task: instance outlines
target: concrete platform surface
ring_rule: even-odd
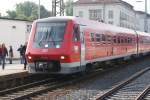
[[[23,64],[6,64],[5,67],[4,71],[2,68],[2,65],[0,65],[0,81],[9,80],[10,79],[24,77],[28,75],[28,74],[27,70],[24,70],[23,66],[24,68]]]

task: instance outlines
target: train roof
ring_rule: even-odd
[[[112,25],[103,23],[101,22],[90,20],[83,18],[72,16],[57,16],[55,17],[50,17],[36,20],[38,21],[36,22],[49,22],[47,21],[56,22],[61,22],[65,21],[72,20],[78,24],[89,27],[93,27],[95,29],[106,30],[115,32],[120,33],[126,33],[135,35],[135,30],[133,30],[125,28]],[[143,35],[150,36],[150,34],[144,32],[136,31],[138,34]]]
[[[73,20],[75,18],[71,16],[57,16],[55,17],[51,17],[35,20],[38,22],[49,22],[47,21],[54,22],[59,22],[64,21]]]
[[[81,18],[77,18],[79,17],[75,18],[75,20],[77,23],[84,24],[88,26],[91,26],[96,29],[104,30],[108,31],[106,30],[118,33],[124,33],[135,34],[134,30],[129,29],[116,26],[108,24],[103,23],[101,22],[90,20],[85,19]]]
[[[150,33],[143,32],[137,31],[135,31],[139,34],[137,35],[145,36],[149,36],[150,38]]]

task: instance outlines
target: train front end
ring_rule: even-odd
[[[79,59],[78,57],[76,60],[72,59],[72,38],[71,40],[72,34],[72,28],[71,28],[73,25],[72,21],[68,19],[58,18],[52,18],[54,17],[51,18],[41,19],[36,21],[33,23],[31,32],[28,43],[26,53],[26,58],[28,62],[28,69],[29,73],[51,73],[58,74],[56,73],[67,74],[74,73],[79,71],[76,65],[74,66],[72,66],[72,62],[74,62],[78,61]],[[77,48],[79,46],[78,42],[77,44]],[[77,55],[79,55],[79,49],[78,51],[77,49],[78,53]]]

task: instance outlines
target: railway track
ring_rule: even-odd
[[[46,89],[45,88],[50,86],[53,85],[57,84],[57,81],[53,78],[49,78],[39,81],[31,83],[17,87],[9,89],[8,89],[1,91],[0,92],[0,100],[21,100],[28,97],[29,96],[33,95],[33,93],[36,94],[34,93],[43,92],[41,91]]]
[[[13,88],[8,89],[6,90],[0,91],[0,100],[23,100],[23,99],[27,100],[31,100],[32,97],[37,97],[48,92],[52,92],[53,95],[53,90],[55,90],[61,87],[61,88],[71,84],[71,85],[75,83],[77,83],[84,80],[85,82],[85,80],[107,72],[115,69],[116,67],[112,67],[114,68],[105,69],[101,70],[101,69],[95,71],[85,76],[81,77],[81,75],[77,76],[69,77],[50,78],[42,80],[43,81],[39,81],[32,83],[28,84]],[[118,67],[120,66],[116,66]]]
[[[122,82],[118,85],[113,87],[114,88],[110,89],[106,92],[102,94],[98,94],[92,98],[90,99],[93,100],[143,100],[143,98],[149,100],[150,100],[150,86],[149,88],[150,81],[150,77],[149,79],[150,73],[150,67],[148,68],[147,68],[135,74],[128,79]]]
[[[32,97],[37,96],[43,93],[47,93],[46,92],[54,90],[58,88],[66,86],[72,84],[77,83],[77,82],[85,80],[98,75],[99,74],[101,74],[109,71],[114,69],[115,68],[111,68],[103,70],[98,70],[94,71],[94,73],[92,72],[89,74],[85,76],[77,75],[69,77],[63,76],[65,77],[61,77],[54,79],[48,79],[33,83],[27,84],[22,86],[9,89],[1,91],[0,92],[0,100],[21,100],[25,99],[26,100],[30,100]]]
[[[0,83],[0,91],[11,88],[16,87],[22,85],[28,84],[31,83],[45,79],[47,79],[47,77],[52,77],[48,75],[39,75],[29,74],[29,75],[17,78],[13,78],[6,80],[1,80]]]
[[[136,100],[150,100],[150,85],[136,98]]]

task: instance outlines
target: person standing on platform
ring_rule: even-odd
[[[2,62],[2,47],[0,43],[0,65],[2,64],[1,60]]]
[[[19,45],[21,46],[16,50],[19,51],[20,55],[20,63],[23,64],[23,49],[22,51],[23,45]]]
[[[9,51],[9,63],[12,64],[13,52],[12,46],[10,46]]]
[[[7,48],[6,49],[4,42],[2,45],[2,69],[4,70],[6,57],[7,55],[8,57],[8,53]]]
[[[27,45],[27,41],[24,46],[22,48],[23,55],[24,65],[24,70],[26,70],[27,62],[25,55]]]

